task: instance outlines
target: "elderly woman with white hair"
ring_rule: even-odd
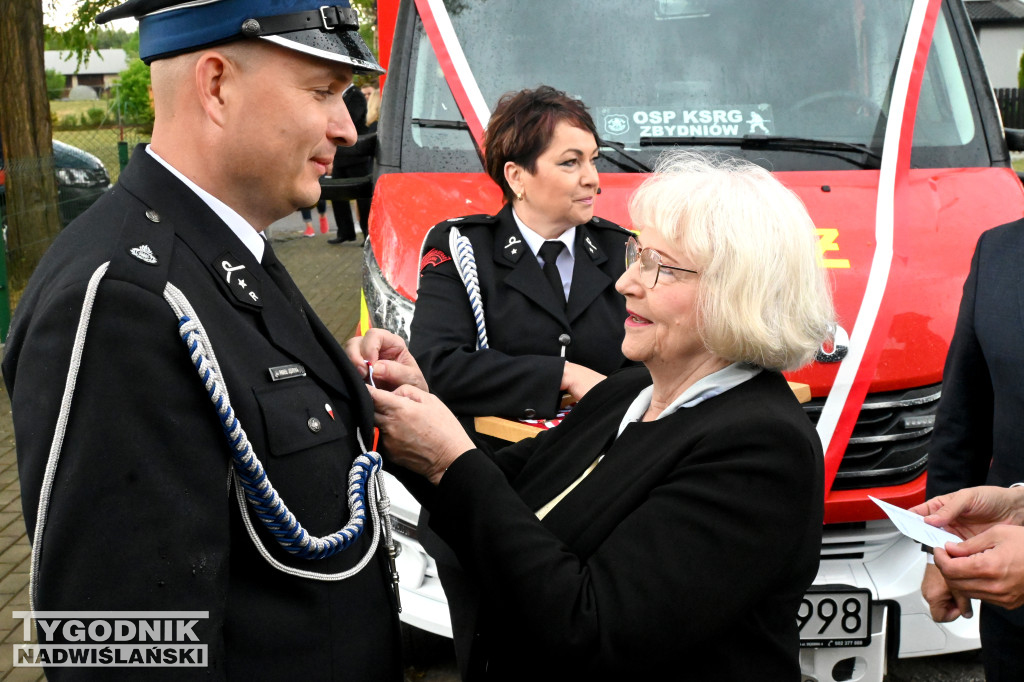
[[[438,399],[410,385],[388,392],[371,388],[387,457],[430,513],[430,527],[451,547],[461,566],[440,566],[451,609],[459,664],[467,680],[650,679],[668,669],[675,680],[799,680],[797,610],[818,566],[823,516],[823,457],[818,437],[780,372],[808,363],[833,324],[832,296],[817,261],[813,224],[799,199],[765,170],[742,161],[678,152],[667,155],[630,201],[630,215],[638,236],[628,241],[625,272],[616,285],[626,299],[624,355],[644,365],[619,371],[593,388],[558,427],[489,455],[479,451]]]

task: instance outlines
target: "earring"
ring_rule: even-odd
[[[518,201],[522,201],[523,199],[523,193],[521,192],[517,192],[516,191],[515,196]]]

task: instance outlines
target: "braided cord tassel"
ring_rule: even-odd
[[[477,350],[489,348],[484,312],[474,251],[470,240],[461,234],[457,228],[452,227],[449,236],[449,242],[450,250],[458,272],[466,288],[477,330]]]
[[[247,501],[255,514],[284,550],[302,559],[323,559],[349,548],[362,533],[366,525],[367,483],[382,466],[381,456],[375,452],[364,452],[355,459],[349,473],[347,493],[350,518],[348,523],[335,533],[322,537],[311,536],[300,524],[272,485],[259,459],[253,451],[244,429],[235,415],[226,389],[219,377],[220,372],[212,349],[208,349],[204,331],[200,322],[188,314],[184,307],[188,305],[180,291],[174,290],[164,294],[179,318],[178,332],[188,349],[193,364],[217,412],[223,429],[232,449],[232,462],[241,488]]]

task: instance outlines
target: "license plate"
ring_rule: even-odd
[[[813,587],[805,595],[799,606],[797,621],[802,647],[861,647],[870,645],[871,595],[870,590],[853,588],[846,589],[831,586],[822,588]]]

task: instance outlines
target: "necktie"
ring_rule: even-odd
[[[558,299],[564,307],[566,300],[563,284],[561,278],[556,262],[558,256],[564,248],[564,244],[560,241],[550,240],[543,243],[539,250],[539,254],[543,260],[544,264],[542,269],[546,278],[556,294]]]
[[[275,254],[268,239],[267,239],[261,264],[264,270],[270,277],[289,302],[299,313],[308,325],[308,319],[303,304],[304,300],[301,293]]]

